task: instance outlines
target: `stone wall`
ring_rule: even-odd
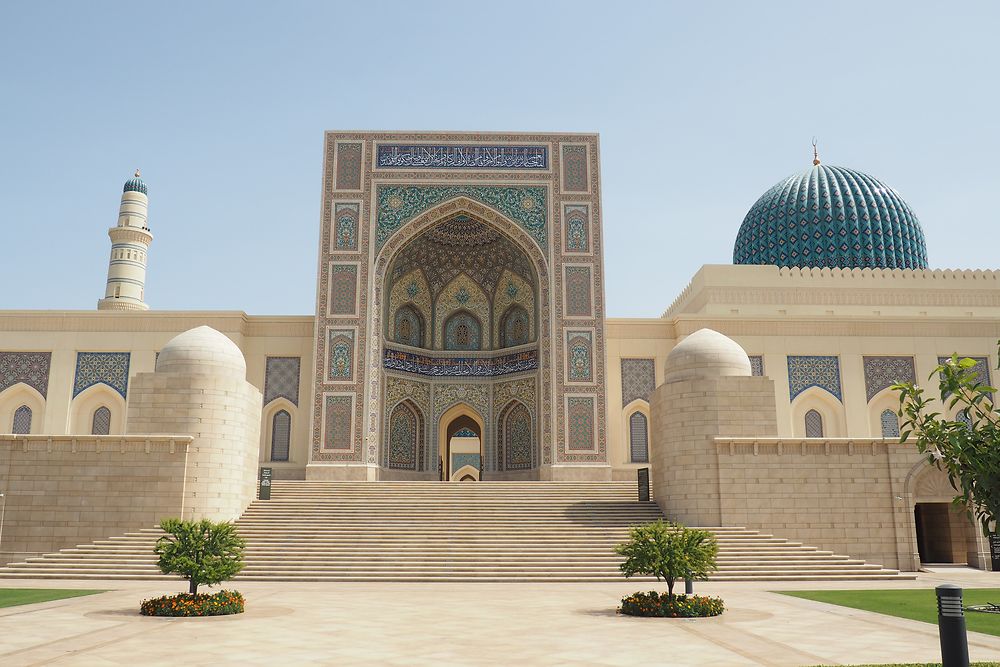
[[[741,525],[908,572],[919,568],[913,505],[928,499],[916,480],[944,474],[927,466],[913,446],[882,439],[836,439],[716,438],[721,525]],[[974,525],[961,526],[959,516],[950,529],[969,541],[955,555],[973,566],[985,568],[989,565],[988,550]],[[949,491],[945,497],[931,500],[948,500],[955,494]]]
[[[0,492],[5,493],[5,506],[0,538],[0,565],[155,525],[163,518],[182,515],[184,507],[185,461],[192,438],[181,436],[20,436],[0,435]]]

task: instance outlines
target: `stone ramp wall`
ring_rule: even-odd
[[[0,565],[155,525],[163,518],[182,515],[187,451],[194,438],[187,436],[137,435],[117,436],[37,436],[0,435],[0,491],[6,495],[0,546]]]

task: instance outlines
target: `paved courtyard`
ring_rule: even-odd
[[[114,588],[104,594],[0,610],[0,663],[6,667],[25,665],[303,665],[801,665],[939,661],[936,626],[779,595],[770,590],[860,587],[849,583],[698,584],[698,593],[723,595],[729,609],[721,618],[694,620],[642,619],[616,616],[614,609],[621,596],[638,588],[633,583],[580,585],[480,584],[239,584],[248,599],[248,612],[242,616],[206,619],[160,619],[139,617],[136,610],[140,599],[183,588],[147,582],[91,582],[3,581],[5,587]],[[963,570],[923,574],[916,582],[867,584],[863,587],[932,587],[947,580],[969,587],[1000,586],[1000,575]],[[970,633],[970,649],[973,660],[1000,660],[1000,637]]]

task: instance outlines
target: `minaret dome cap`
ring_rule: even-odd
[[[141,178],[139,169],[136,169],[134,177],[128,180],[124,185],[123,192],[138,192],[144,195],[148,195],[148,190],[147,186]]]

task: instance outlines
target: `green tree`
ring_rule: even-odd
[[[926,397],[923,388],[911,383],[898,383],[892,387],[900,393],[901,444],[914,437],[919,452],[926,455],[928,462],[946,472],[953,487],[957,493],[952,503],[967,512],[973,521],[978,521],[985,536],[989,536],[995,529],[997,519],[1000,515],[1000,415],[992,397],[996,389],[984,383],[975,368],[976,360],[954,356],[937,367],[929,379],[938,378],[941,403],[960,418],[951,421],[934,409],[935,399]]]
[[[668,584],[668,597],[673,597],[673,588],[676,581],[682,579],[705,580],[710,572],[715,571],[718,546],[714,536],[708,531],[688,528],[680,524],[659,520],[652,523],[630,528],[630,541],[615,546],[615,552],[626,560],[619,566],[626,578],[636,575],[652,575]]]
[[[200,584],[211,585],[230,579],[243,568],[243,553],[245,542],[237,533],[234,525],[228,522],[214,522],[209,520],[187,521],[172,518],[161,521],[161,527],[167,534],[159,538],[154,551],[159,556],[158,565],[164,574],[179,574],[190,581],[189,594],[196,594]]]

